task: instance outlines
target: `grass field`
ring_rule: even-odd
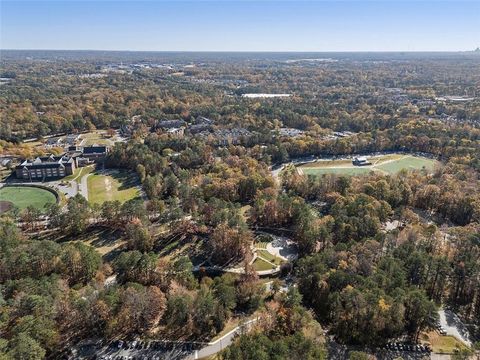
[[[467,347],[461,342],[452,336],[442,336],[435,332],[430,332],[430,333],[422,335],[422,340],[428,341],[432,348],[433,352],[438,353],[448,354],[452,354],[456,350],[466,349]]]
[[[82,140],[82,146],[101,145],[113,146],[113,141],[105,136],[105,132],[101,132],[95,131],[96,132],[91,132],[83,134],[82,133],[80,137]]]
[[[283,262],[282,259],[270,253],[266,250],[257,250],[257,255],[264,259],[269,261],[274,264],[279,265]]]
[[[335,174],[351,176],[366,174],[372,171],[387,174],[394,174],[404,169],[409,170],[418,170],[425,169],[431,172],[439,162],[435,160],[417,156],[397,154],[390,154],[386,155],[374,156],[368,158],[371,165],[359,167],[352,165],[351,160],[349,159],[326,161],[317,161],[313,163],[304,164],[298,167],[304,174],[311,175]]]
[[[436,160],[420,157],[408,156],[392,162],[377,165],[376,168],[385,171],[389,173],[397,173],[403,169],[412,170],[419,170],[424,168],[429,171],[432,171],[438,162]]]
[[[32,206],[42,211],[45,209],[45,205],[56,202],[56,198],[54,194],[49,191],[40,188],[32,187],[8,186],[10,187],[4,187],[0,189],[0,201],[10,202],[21,210],[27,208],[28,206]]]
[[[88,190],[88,198],[91,203],[102,203],[106,201],[112,201],[117,200],[121,202],[124,202],[139,196],[140,194],[138,187],[136,175],[121,171],[116,171],[109,174],[101,174],[95,173],[90,175],[87,180]]]
[[[314,168],[302,168],[304,174],[312,175],[335,174],[353,176],[365,174],[369,173],[372,169],[364,167],[360,168],[361,167],[353,168],[335,168],[331,167],[321,168],[316,167]]]
[[[266,261],[258,257],[257,257],[253,263],[253,266],[256,271],[262,271],[274,269],[275,267]]]

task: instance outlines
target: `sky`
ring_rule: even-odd
[[[163,51],[434,51],[457,51],[472,50],[480,46],[480,0],[460,1],[455,0],[431,1],[380,0],[374,1],[355,0],[351,1],[276,1],[272,0],[172,1],[76,1],[68,0],[46,1],[0,0],[0,49],[122,50]]]

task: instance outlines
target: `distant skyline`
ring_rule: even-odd
[[[334,51],[468,51],[480,47],[480,1],[398,1],[392,0],[362,1],[275,1],[271,0],[255,1],[89,1],[0,1],[0,49],[112,50],[155,51],[291,51],[319,52]]]

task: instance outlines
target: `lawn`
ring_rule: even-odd
[[[435,160],[417,156],[397,154],[387,154],[389,155],[373,156],[368,158],[372,165],[359,167],[352,165],[351,160],[347,159],[327,161],[322,160],[312,163],[304,164],[298,167],[304,174],[317,176],[325,174],[334,174],[352,176],[366,174],[372,171],[393,174],[398,172],[404,169],[409,170],[420,170],[424,168],[431,172],[439,162]]]
[[[258,257],[257,257],[253,263],[253,266],[256,271],[262,271],[275,269],[275,266],[272,266],[271,264],[264,260]]]
[[[270,253],[266,250],[257,250],[257,255],[264,259],[269,261],[277,265],[280,265],[283,261],[282,259]]]
[[[44,211],[45,209],[45,205],[56,202],[56,198],[54,194],[50,191],[39,188],[34,187],[14,186],[8,186],[0,189],[0,201],[10,202],[12,203],[21,210],[29,206],[33,206],[39,210]]]
[[[319,160],[314,162],[310,162],[302,165],[299,167],[312,168],[318,168],[333,167],[342,166],[340,167],[347,166],[351,166],[351,163],[352,164],[350,159],[344,159],[340,160]]]
[[[63,178],[62,181],[70,181],[74,180],[80,183],[82,177],[94,171],[94,169],[93,165],[84,167],[78,168],[76,168],[73,174]]]
[[[311,168],[318,168],[341,167],[353,167],[351,159],[340,159],[338,160],[320,160],[313,162],[307,163],[300,166],[300,167]],[[405,156],[401,154],[389,154],[387,155],[380,155],[368,157],[370,162],[375,165],[387,161],[400,159]]]
[[[362,167],[353,167],[337,168],[329,167],[321,168],[315,167],[317,168],[302,168],[303,172],[308,175],[314,175],[316,176],[326,174],[333,174],[353,176],[358,175],[366,174],[370,172],[372,168]]]
[[[438,162],[435,160],[422,157],[407,156],[396,161],[378,165],[376,168],[385,171],[389,173],[395,173],[401,171],[402,169],[413,170],[415,169],[418,170],[425,168],[430,171],[434,169],[435,166]]]
[[[467,347],[461,342],[452,336],[442,336],[435,332],[431,332],[426,336],[422,336],[422,340],[424,339],[428,341],[432,348],[433,352],[438,353],[448,354],[452,354],[457,349],[466,349]]]
[[[105,145],[109,146],[113,145],[113,141],[109,138],[106,137],[104,132],[89,132],[91,133],[86,133],[81,135],[80,138],[82,139],[81,146],[101,145]]]
[[[122,171],[117,171],[107,174],[103,174],[95,173],[90,175],[87,180],[88,188],[88,198],[91,203],[102,203],[106,201],[112,201],[117,200],[121,202],[124,202],[140,196],[140,192],[138,188],[138,184],[136,176]]]

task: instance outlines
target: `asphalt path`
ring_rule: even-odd
[[[193,354],[189,355],[186,359],[191,360],[200,359],[211,356],[221,351],[230,345],[237,336],[244,332],[248,331],[251,327],[258,319],[251,319],[243,324],[238,326],[217,340],[209,343],[208,345],[203,348],[199,350],[195,350]]]
[[[92,174],[87,174],[81,178],[81,180],[78,184],[79,193],[87,200],[88,200],[88,181],[87,183],[88,177]]]

